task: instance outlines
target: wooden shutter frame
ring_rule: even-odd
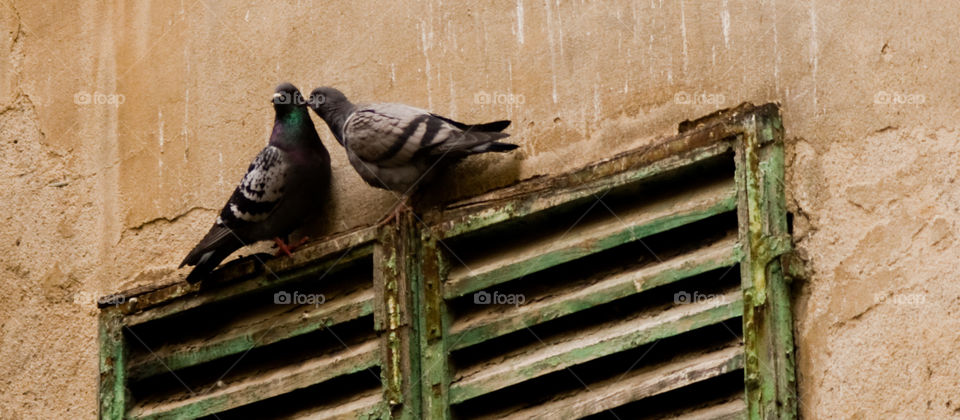
[[[785,207],[784,182],[783,129],[778,105],[744,105],[681,124],[677,135],[566,174],[535,179],[431,210],[420,216],[406,214],[398,227],[364,228],[309,247],[290,258],[270,261],[266,265],[279,274],[297,269],[317,259],[341,253],[349,259],[370,251],[374,261],[374,325],[380,336],[381,378],[386,406],[370,415],[404,418],[450,418],[448,355],[445,339],[451,321],[444,306],[443,282],[450,268],[443,258],[443,240],[556,206],[731,150],[735,152],[741,279],[743,293],[744,370],[747,411],[751,419],[788,419],[797,417],[795,365],[789,287],[781,257],[791,250]],[[104,305],[100,317],[100,418],[123,418],[130,404],[125,389],[128,345],[122,333],[125,317],[142,317],[156,308],[183,306],[205,293],[197,286],[175,283],[125,292],[101,301],[122,301],[120,305]],[[272,284],[257,263],[250,261],[229,267],[217,275],[225,284],[245,290],[243,283]]]

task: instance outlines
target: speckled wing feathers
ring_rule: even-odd
[[[241,182],[230,198],[220,217],[226,222],[228,227],[232,222],[239,221],[252,223],[265,220],[273,211],[283,197],[288,165],[284,160],[284,152],[273,146],[268,146],[260,152],[251,164]]]

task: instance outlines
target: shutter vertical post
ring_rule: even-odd
[[[768,104],[742,120],[743,132],[737,145],[737,180],[739,188],[740,205],[738,209],[741,244],[744,250],[741,274],[744,296],[743,326],[746,351],[745,380],[748,411],[750,419],[795,419],[797,407],[794,346],[792,330],[793,326],[789,288],[779,258],[792,249],[787,229],[784,189],[784,167],[783,130],[777,106]]]

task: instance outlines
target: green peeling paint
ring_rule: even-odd
[[[750,419],[793,419],[797,417],[797,406],[794,349],[792,330],[793,326],[788,285],[781,268],[780,257],[791,250],[791,242],[787,234],[784,188],[784,162],[782,125],[776,109],[771,112],[760,113],[745,120],[743,140],[738,146],[737,177],[740,188],[740,236],[746,250],[744,261],[741,265],[745,303],[743,319],[744,337],[746,348],[745,382],[747,411]]]

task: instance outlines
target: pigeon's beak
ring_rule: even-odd
[[[280,93],[275,93],[272,98],[271,101],[271,103],[277,103],[277,100],[281,98],[283,98],[284,95]]]

